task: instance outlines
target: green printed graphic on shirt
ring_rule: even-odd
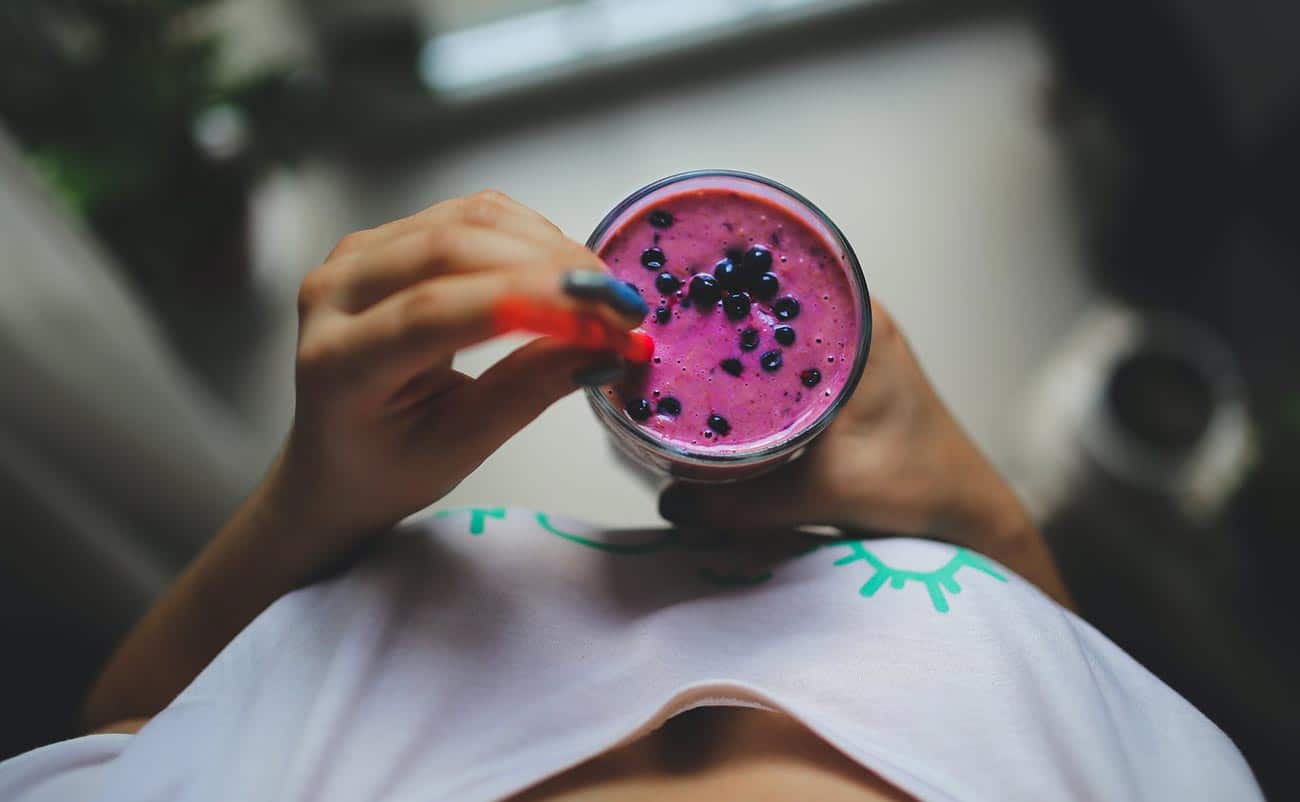
[[[982,556],[959,547],[942,567],[927,572],[890,566],[869,549],[862,540],[834,540],[818,545],[813,545],[793,556],[802,557],[824,548],[848,547],[850,553],[834,562],[835,567],[864,562],[872,567],[873,573],[859,590],[861,598],[871,598],[886,585],[900,590],[910,581],[925,586],[933,607],[939,614],[950,611],[949,596],[959,594],[962,589],[955,576],[964,566],[981,572],[1000,582],[1008,582],[1007,578]],[[626,543],[602,541],[562,529],[546,513],[536,512],[532,516],[543,532],[573,544],[610,554],[629,556],[654,554],[673,547],[690,552],[724,552],[736,542],[729,536],[720,532],[711,540],[684,540],[676,529],[654,532],[643,542]],[[742,588],[762,584],[774,578],[771,570],[752,571],[741,568],[720,569],[711,566],[697,568],[696,577],[702,581],[720,588]],[[465,507],[434,512],[435,519],[458,515],[469,515],[469,535],[478,536],[484,533],[488,517],[504,521],[508,511],[506,507]]]
[[[476,536],[483,534],[487,517],[504,520],[508,509],[504,507],[466,507],[443,510],[434,513],[434,518],[443,518],[461,514],[468,514],[470,518],[469,534]]]
[[[888,583],[893,589],[902,589],[908,581],[921,583],[926,587],[932,604],[938,613],[946,613],[951,609],[944,591],[955,596],[963,590],[954,575],[963,567],[968,567],[982,572],[1001,582],[1007,582],[1006,577],[998,571],[985,559],[977,554],[961,548],[956,549],[951,559],[940,568],[930,571],[918,571],[895,568],[887,564],[873,553],[860,541],[838,541],[826,547],[849,547],[852,553],[838,560],[833,564],[841,566],[861,561],[873,566],[874,573],[860,589],[860,594],[868,599]]]

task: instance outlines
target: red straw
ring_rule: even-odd
[[[503,334],[521,330],[554,337],[578,347],[615,351],[631,362],[646,363],[651,359],[655,348],[653,338],[641,329],[625,332],[610,327],[597,318],[580,314],[571,310],[546,304],[524,296],[506,296],[494,306],[493,323],[496,334]]]

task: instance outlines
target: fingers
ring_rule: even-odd
[[[463,426],[457,434],[463,441],[457,443],[456,452],[467,457],[466,471],[472,469],[556,401],[579,387],[576,380],[599,373],[609,381],[621,374],[622,363],[616,357],[577,350],[543,337],[523,346],[493,365],[476,380],[459,388],[447,397],[446,419],[463,421]]]
[[[835,511],[820,509],[813,477],[803,462],[795,462],[753,480],[733,484],[713,485],[678,483],[669,486],[660,496],[659,510],[662,517],[675,524],[715,527],[725,529],[762,529],[787,527],[805,524],[833,522]]]
[[[639,319],[611,312],[608,307],[570,296],[563,289],[570,283],[545,273],[508,274],[500,271],[485,271],[424,282],[395,294],[358,315],[345,318],[341,328],[347,341],[341,356],[351,363],[341,368],[351,377],[378,375],[381,390],[404,384],[413,376],[451,358],[454,353],[503,333],[497,329],[496,309],[504,297],[532,299],[548,307],[600,318],[603,325],[619,330],[630,329]],[[644,303],[638,310],[644,315]]]
[[[498,193],[481,193],[474,196],[441,203],[408,218],[345,237],[320,269],[331,289],[329,300],[346,312],[358,312],[407,287],[440,275],[497,269],[562,271],[573,268],[603,270],[603,265],[589,250],[567,238],[541,215]]]

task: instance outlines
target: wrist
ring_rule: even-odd
[[[998,552],[1038,538],[1038,529],[1012,488],[972,443],[965,442],[962,455],[949,462],[955,470],[949,483],[950,496],[942,507],[940,533],[958,543],[986,553]]]
[[[380,528],[366,526],[345,518],[344,510],[334,506],[344,495],[328,490],[310,469],[311,461],[294,449],[292,436],[277,456],[264,479],[248,498],[236,518],[244,524],[238,528],[243,537],[273,547],[278,558],[286,564],[300,566],[303,574],[309,574],[350,551]]]

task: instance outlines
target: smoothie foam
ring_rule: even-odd
[[[692,453],[727,454],[756,451],[793,437],[817,420],[834,402],[853,374],[862,323],[860,306],[851,289],[848,261],[838,248],[792,212],[764,198],[738,190],[703,188],[666,196],[623,222],[598,252],[616,276],[636,286],[653,310],[643,326],[656,338],[656,353],[652,364],[632,368],[624,382],[604,390],[614,404],[647,434]]]

